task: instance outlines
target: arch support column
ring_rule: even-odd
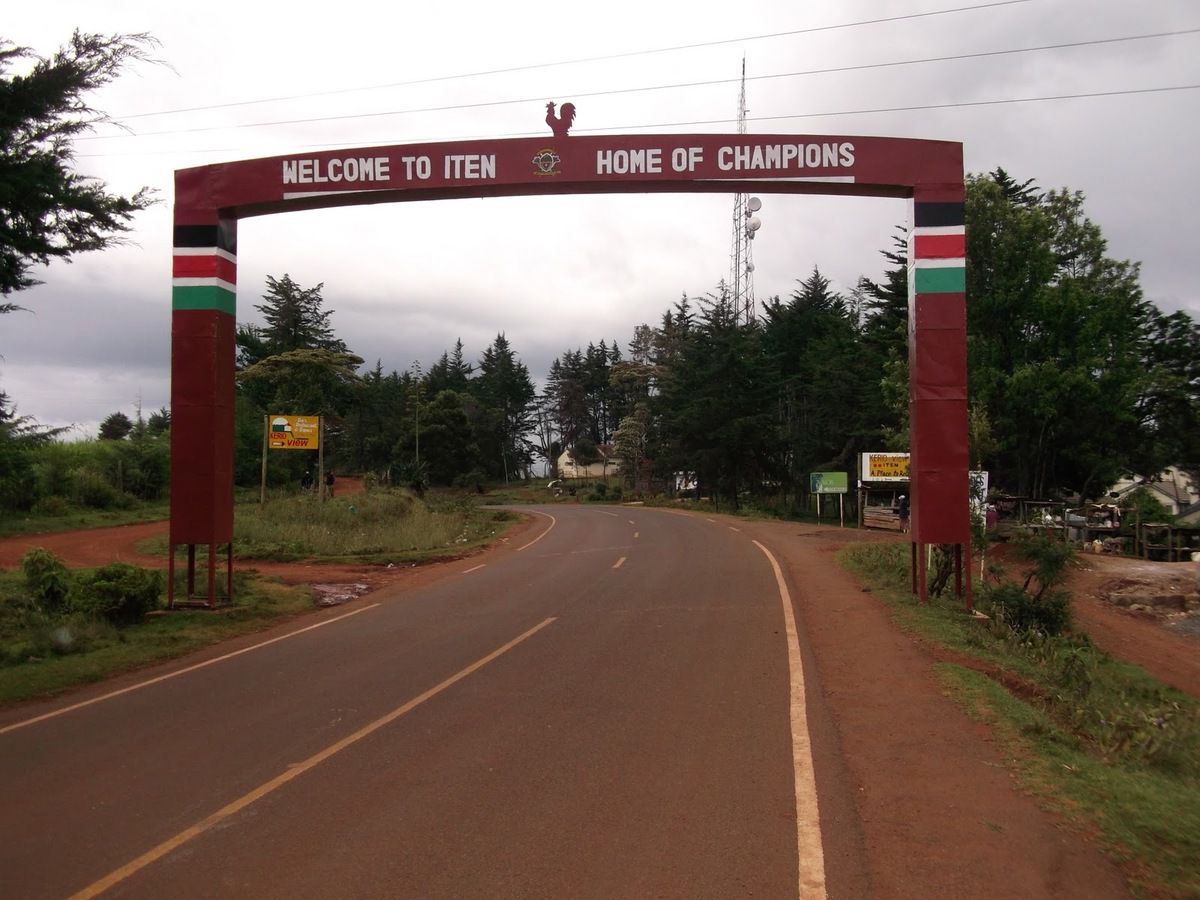
[[[207,585],[202,602],[209,607],[216,602],[216,560],[218,545],[225,545],[224,594],[232,598],[234,380],[236,316],[236,219],[221,217],[216,211],[200,212],[177,209],[173,240],[172,323],[170,554],[168,596],[170,605],[175,606],[174,569],[177,546],[188,547],[187,602],[198,601],[195,563],[197,546],[208,547]]]
[[[965,194],[962,184],[938,188],[915,188],[910,210],[908,243],[911,526],[914,556],[914,592],[926,600],[926,546],[933,544],[956,545],[955,560],[961,574],[963,555],[970,572],[969,454],[968,437],[965,251]],[[969,576],[966,585],[966,604],[971,605]]]

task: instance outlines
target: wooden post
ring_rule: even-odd
[[[267,459],[269,438],[270,416],[264,416],[264,427],[262,449],[260,491],[260,505],[265,504],[267,469]]]
[[[188,563],[187,586],[187,597],[189,600],[194,596],[195,590],[195,570],[196,548],[196,544],[188,544]]]
[[[207,599],[206,606],[212,608],[215,604],[215,544],[211,543],[208,546],[208,567],[207,590]]]
[[[916,543],[910,540],[911,560],[911,589],[913,594],[917,593],[918,586],[917,581],[917,555],[918,551]]]
[[[318,416],[318,494],[321,503],[326,500],[326,489],[324,474],[324,439],[323,416]]]
[[[955,544],[955,574],[956,596],[962,597],[963,593],[963,545]]]

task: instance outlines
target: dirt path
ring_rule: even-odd
[[[1080,555],[1067,585],[1073,597],[1073,610],[1076,626],[1088,634],[1097,645],[1115,657],[1135,663],[1160,680],[1200,699],[1200,631],[1180,628],[1200,621],[1198,611],[1187,617],[1176,603],[1191,605],[1193,610],[1200,608],[1200,599],[1196,595],[1195,564],[1157,562],[1101,555]],[[1128,608],[1131,601],[1139,608]]]

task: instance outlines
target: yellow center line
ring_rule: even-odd
[[[613,569],[617,569],[621,567],[626,560],[627,557],[620,557],[615,563],[612,567]]]
[[[72,895],[71,900],[80,900],[95,897],[227,819],[343,750],[404,715],[496,659],[557,620],[550,617],[425,692],[305,760],[289,767],[286,771],[223,807],[202,820]]]

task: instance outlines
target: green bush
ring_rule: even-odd
[[[623,490],[621,486],[617,484],[611,491],[609,497],[614,502],[620,502],[623,498]]]
[[[90,572],[78,573],[68,599],[70,607],[75,611],[106,620],[117,626],[138,623],[149,610],[157,608],[163,588],[162,573],[123,563],[112,563]]]
[[[1019,632],[1035,631],[1048,635],[1059,635],[1070,625],[1070,594],[1062,591],[1047,591],[1036,597],[1013,583],[1003,583],[985,589],[980,599],[983,607],[993,615],[1001,619],[1012,629]]]
[[[60,559],[53,553],[40,547],[29,550],[22,558],[21,565],[27,588],[38,609],[46,613],[55,614],[64,610],[66,599],[71,586],[70,574]]]
[[[34,515],[49,517],[59,517],[68,515],[72,510],[69,501],[62,496],[52,495],[40,498],[33,504],[32,511]]]
[[[80,505],[102,510],[116,508],[124,505],[124,499],[115,487],[107,481],[103,475],[90,467],[84,467],[72,471],[72,490],[75,501]]]
[[[481,469],[477,467],[465,473],[456,477],[453,482],[454,486],[462,489],[471,490],[480,494],[484,492],[484,486],[487,480],[486,473]]]

